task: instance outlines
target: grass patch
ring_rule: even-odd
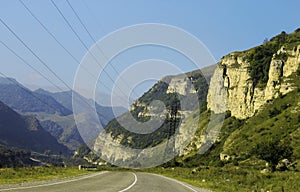
[[[237,191],[241,192],[256,191],[287,191],[291,192],[295,191],[299,191],[300,172],[278,172],[263,174],[258,170],[246,169],[241,169],[237,167],[231,166],[226,166],[221,168],[213,167],[209,167],[209,169],[202,169],[198,172],[193,174],[192,172],[193,168],[156,168],[143,170],[147,172],[159,174],[179,180],[190,184],[195,186],[212,190],[218,192],[228,192]]]
[[[77,167],[70,168],[52,167],[32,167],[30,168],[1,168],[0,171],[0,184],[15,184],[33,181],[39,181],[43,180],[56,179],[65,178],[84,175],[85,175],[91,172],[85,170],[81,170],[79,171]]]
[[[300,125],[300,121],[298,109],[298,104],[300,101],[298,95],[299,94],[296,90],[280,98],[276,99],[265,105],[264,109],[260,113],[249,119],[245,121],[245,123],[231,134],[230,135],[225,143],[224,148],[223,146],[224,153],[232,155],[235,154],[241,157],[245,156],[247,159],[247,155],[251,155],[251,153],[257,144],[265,142],[269,139],[276,140],[280,140],[283,142],[289,143],[294,150],[293,159],[294,160],[300,159],[299,148],[299,141],[296,140],[299,136],[299,131],[297,131]]]

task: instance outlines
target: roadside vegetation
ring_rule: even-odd
[[[60,179],[67,178],[89,174],[90,172],[86,170],[78,170],[78,167],[67,168],[57,167],[28,167],[26,168],[1,168],[0,171],[0,184],[15,184],[27,182],[38,181],[56,179]]]
[[[262,174],[259,170],[251,169],[242,169],[237,166],[231,165],[227,165],[223,167],[204,167],[199,169],[195,173],[193,168],[182,168],[178,167],[174,168],[160,168],[148,169],[144,171],[159,174],[179,180],[190,184],[199,187],[213,190],[215,192],[230,192],[234,191],[243,192],[247,192],[251,191],[256,192],[266,191],[279,192],[295,192],[299,191],[300,172],[293,172],[289,171],[268,173]]]
[[[186,74],[194,82],[196,90],[205,90],[198,93],[201,114],[193,113],[185,119],[187,126],[198,125],[198,129],[184,156],[177,157],[170,161],[158,167],[149,169],[125,169],[108,165],[98,166],[95,171],[126,171],[135,172],[140,171],[159,174],[186,182],[192,185],[216,191],[229,192],[233,191],[272,192],[299,191],[300,171],[300,101],[299,97],[300,89],[300,68],[296,73],[292,74],[288,79],[297,89],[285,95],[279,94],[277,98],[269,99],[262,109],[257,111],[253,117],[242,120],[232,117],[230,111],[226,112],[222,128],[216,140],[208,151],[200,155],[199,148],[201,137],[205,131],[210,120],[211,111],[206,109],[206,99],[208,86],[204,83],[206,79],[197,71]],[[89,174],[91,170],[78,170],[74,165],[88,165],[92,162],[104,162],[85,145],[78,148],[74,156],[69,158],[64,158],[60,155],[42,154],[33,154],[24,150],[20,150],[0,145],[0,167],[18,167],[40,165],[35,167],[19,168],[0,168],[0,184],[13,184],[36,181],[67,178]],[[269,64],[275,52],[282,46],[289,46],[295,48],[300,43],[300,28],[293,33],[288,35],[284,32],[261,45],[245,52],[249,55],[245,58],[251,63],[250,72],[255,86],[264,87],[268,79]],[[106,131],[110,132],[113,138],[121,138],[120,143],[125,146],[135,148],[144,148],[154,146],[162,142],[166,138],[174,133],[169,130],[173,122],[176,128],[180,119],[175,115],[174,119],[168,118],[159,129],[148,135],[134,134],[124,129],[116,120],[112,120],[106,127]],[[154,87],[143,95],[135,105],[131,113],[137,120],[146,121],[150,118],[138,115],[146,109],[145,105],[149,105],[154,98],[164,101],[169,109],[178,103],[178,98],[172,93],[167,93],[167,84],[159,81]],[[277,59],[286,60],[287,54],[277,55]],[[288,165],[279,166],[284,160]],[[32,158],[41,160],[39,162],[33,161]],[[128,113],[121,118],[126,118]],[[62,168],[66,165],[70,168]]]

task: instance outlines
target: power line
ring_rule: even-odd
[[[35,95],[33,92],[22,86],[16,82],[14,81],[6,75],[0,71],[0,74],[8,80],[23,90],[27,93],[31,95],[31,96],[35,98],[49,107],[55,111],[57,111],[57,108],[53,106],[49,105],[49,103],[48,103]],[[95,112],[105,120],[108,122],[110,121],[104,116],[98,112],[97,111]],[[75,119],[73,118],[72,118],[68,115],[67,114],[63,114],[64,117],[68,118],[73,121]],[[83,101],[88,105],[90,106],[88,107],[91,107],[89,103],[86,102],[83,98],[79,97],[82,101]],[[62,110],[61,113],[63,113]]]
[[[87,10],[93,18],[95,21],[97,26],[100,26],[100,29],[103,33],[104,31],[101,30],[101,28],[103,28],[101,23],[90,8],[87,4],[86,1],[82,0],[80,1],[83,3]]]
[[[79,64],[80,64],[80,61],[65,47],[55,36],[38,18],[22,0],[19,0],[19,1],[23,6],[29,13],[42,27],[60,46],[61,47],[65,50],[72,59]],[[82,66],[84,70],[92,76],[97,80],[97,77],[96,77],[91,73],[83,66]],[[109,87],[108,87],[104,85],[107,89],[108,90],[110,90]]]
[[[63,80],[44,62],[28,45],[9,27],[4,21],[0,18],[1,23],[18,39],[36,58],[53,74],[54,75],[69,89],[72,91],[74,90]],[[91,107],[89,103],[88,102],[84,100],[80,97],[80,99]],[[96,111],[98,115],[102,116],[104,119],[108,121],[104,116]]]
[[[178,111],[180,107],[178,103],[177,97],[175,97],[175,101],[172,102],[170,107],[169,116],[169,120],[168,118],[169,123],[169,127],[166,144],[164,156],[163,154],[163,160],[170,159],[168,158],[173,157],[173,160],[175,160],[176,154],[176,150],[175,146],[176,140],[175,142],[176,136],[176,130],[177,126],[180,126],[177,123],[177,117]]]
[[[87,46],[83,41],[75,30],[59,8],[53,0],[51,0],[51,1],[53,5],[57,10],[62,17],[63,19],[75,35],[77,38],[81,43],[87,51],[92,57],[95,61],[100,67],[103,67],[98,61],[96,57],[92,54]],[[114,81],[112,77],[108,74],[106,70],[103,70],[103,71],[108,77],[111,81],[112,82],[114,83]],[[120,87],[116,85],[116,86],[119,90],[124,96],[127,96]]]
[[[4,46],[12,53],[24,63],[33,70],[39,74],[43,77],[50,83],[58,89],[62,91],[65,91],[63,90],[58,86],[55,84],[47,77],[39,71],[28,62],[22,57],[13,50],[6,44],[2,41],[0,41],[3,46]]]
[[[17,86],[29,94],[33,97],[37,99],[41,102],[48,106],[49,107],[53,109],[55,110],[53,111],[57,111],[57,109],[53,106],[51,106],[46,102],[41,99],[35,95],[31,91],[17,83],[3,73],[1,71],[0,74],[6,78],[6,79],[10,81]],[[69,117],[68,115],[64,114],[63,115],[63,116],[68,117]]]
[[[104,49],[102,49],[98,46],[97,42],[93,36],[91,34],[82,20],[78,14],[69,1],[70,0],[66,0],[67,2],[67,3],[75,15],[77,19],[78,19],[80,23],[83,27],[91,39],[95,44],[97,48],[105,58],[111,65],[108,65],[114,70],[117,75],[119,74],[119,73],[116,68],[115,68],[113,64],[106,55],[103,50]],[[128,88],[130,89],[130,87],[127,82],[128,81],[125,81],[121,76],[121,78]],[[134,93],[137,98],[138,96],[133,89],[133,93]]]
[[[0,71],[0,75],[1,75],[14,84],[23,90],[27,93],[31,95],[31,96],[35,98],[46,105],[50,108],[54,110],[54,112],[57,111],[56,107],[50,105],[45,101],[44,101],[33,93],[33,92],[22,86],[15,81],[14,81],[6,75]],[[65,117],[71,120],[71,121],[75,121],[75,119],[70,116],[71,115],[63,114],[63,111],[60,111],[63,115]],[[99,115],[105,120],[108,122],[110,121],[96,111],[98,115]]]
[[[59,42],[59,41],[50,31],[33,13],[29,8],[29,7],[25,5],[25,3],[21,0],[19,0],[19,1],[30,14],[42,27],[59,45],[73,58],[73,60],[79,63],[81,62],[70,52],[66,49],[64,45],[61,45],[63,44]]]
[[[19,37],[5,22],[0,18],[0,22],[17,38],[33,55],[49,70],[49,71],[58,79],[67,87],[72,90],[68,84],[63,80],[48,66],[34,51]]]
[[[68,50],[55,36],[38,18],[30,9],[22,0],[18,0],[29,13],[42,27],[60,46],[71,56],[73,60],[79,64],[80,64],[80,61],[69,51]],[[83,70],[84,70],[97,80],[97,77],[96,77],[91,73],[83,66],[82,65]],[[102,83],[103,86],[109,91],[110,91],[110,89],[106,84]],[[127,102],[126,100],[123,101]],[[106,74],[109,76],[107,73]],[[112,78],[111,79],[113,82]],[[74,31],[75,33],[75,30]],[[79,39],[79,36],[78,37]],[[83,41],[82,42],[83,44]]]

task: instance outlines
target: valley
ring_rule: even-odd
[[[89,174],[98,171],[107,171],[110,178],[120,178],[120,189],[125,188],[132,180],[128,175],[137,174],[143,182],[148,178],[171,190],[173,186],[143,172],[161,174],[193,185],[192,190],[203,188],[216,191],[299,191],[300,164],[300,28],[289,34],[283,32],[260,45],[244,51],[233,52],[223,57],[218,63],[202,69],[176,75],[165,76],[146,92],[132,103],[129,110],[116,106],[102,106],[90,99],[84,97],[73,91],[53,92],[41,89],[33,91],[11,78],[0,77],[0,184],[13,184]],[[101,125],[86,112],[94,103],[98,121],[100,118]],[[80,110],[75,112],[72,107],[72,94],[79,100],[74,101],[80,104]],[[80,118],[80,123],[86,127],[83,133],[78,130],[78,121],[73,120],[75,115]],[[77,170],[77,165],[92,166],[93,170]],[[134,190],[139,191],[143,186],[141,182]],[[176,186],[183,191],[188,190],[181,186]],[[113,110],[118,111],[118,116],[114,115]],[[96,187],[91,184],[91,191]],[[103,179],[104,184],[109,182]]]

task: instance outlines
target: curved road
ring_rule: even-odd
[[[158,175],[146,173],[118,172],[101,172],[98,173],[73,179],[66,180],[58,182],[49,183],[37,185],[28,185],[28,186],[0,189],[0,192],[4,191],[21,192],[142,192],[140,191],[147,192],[208,192],[208,190],[197,188],[182,182],[173,179]]]

